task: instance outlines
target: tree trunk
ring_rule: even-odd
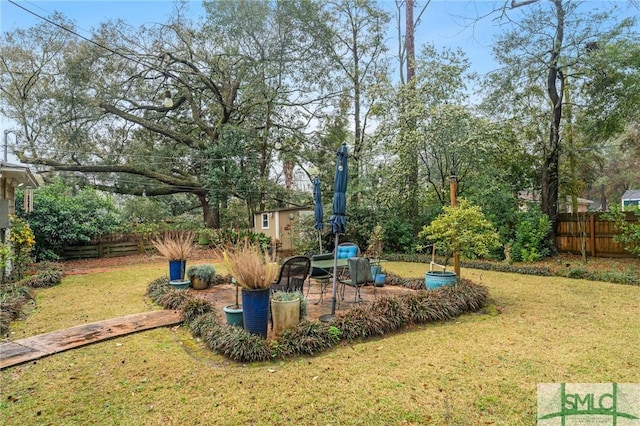
[[[406,28],[405,40],[406,62],[408,93],[409,98],[413,98],[415,87],[415,65],[416,61],[415,54],[414,31],[414,0],[406,0],[406,20],[405,24]],[[404,154],[407,155],[405,162],[408,168],[406,171],[406,186],[407,190],[405,208],[405,214],[410,218],[417,218],[416,214],[418,207],[417,197],[418,187],[418,178],[419,160],[417,148],[413,153],[411,149]],[[405,108],[406,126],[405,133],[410,134],[416,127],[416,123],[411,111]],[[406,143],[414,143],[409,136]]]
[[[220,222],[219,209],[212,209],[206,194],[199,193],[197,196],[201,205],[203,213],[203,220],[206,227],[216,229],[220,228]]]
[[[415,48],[414,25],[414,0],[406,0],[406,24],[405,46],[407,62],[406,64],[407,70],[407,82],[410,82],[415,76]]]
[[[555,239],[558,214],[559,163],[560,126],[562,118],[562,111],[564,78],[559,63],[559,57],[563,46],[564,26],[564,9],[561,0],[554,0],[557,21],[555,38],[553,47],[550,52],[547,81],[547,91],[552,107],[550,125],[549,143],[544,152],[545,157],[541,177],[541,203],[542,211],[549,216],[551,227],[549,238],[552,248],[556,249]],[[558,83],[561,89],[557,88]]]

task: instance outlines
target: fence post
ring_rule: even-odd
[[[595,215],[593,212],[590,216],[590,236],[591,252],[591,256],[595,258],[596,256],[596,248],[595,227]]]

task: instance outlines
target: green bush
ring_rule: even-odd
[[[88,243],[95,237],[117,231],[121,222],[119,213],[112,198],[103,195],[92,189],[76,189],[69,187],[59,180],[53,184],[42,187],[34,191],[34,211],[26,212],[21,209],[23,193],[19,191],[16,197],[16,210],[18,215],[26,220],[33,231],[36,240],[35,255],[38,260],[59,260],[64,246]]]
[[[188,291],[182,290],[178,290],[171,288],[165,292],[160,299],[159,304],[166,309],[175,310],[181,310],[183,307],[189,300],[191,296],[189,295]]]
[[[19,284],[29,287],[34,288],[43,288],[52,287],[60,284],[62,280],[63,275],[62,271],[58,270],[49,270],[40,272],[34,275],[29,276],[19,281]]]
[[[518,222],[515,233],[515,239],[511,242],[510,253],[510,260],[516,262],[533,262],[548,256],[550,252],[547,239],[551,228],[551,224],[547,215],[543,214],[539,209],[532,206],[527,212],[521,212],[518,216]]]
[[[626,216],[619,205],[615,204],[610,206],[610,211],[602,216],[607,220],[613,223],[614,229],[618,234],[614,236],[614,241],[621,243],[625,249],[636,256],[640,256],[640,222],[633,223],[626,220]],[[637,207],[632,213],[637,217],[640,212]]]
[[[272,342],[271,346],[273,358],[289,358],[301,355],[314,355],[335,346],[340,340],[341,333],[337,328],[321,322],[305,321],[301,321],[295,328],[286,330]]]
[[[383,226],[384,240],[384,246],[386,251],[401,253],[409,253],[415,250],[416,233],[412,225],[408,220],[398,217],[390,217],[386,222],[382,222]]]
[[[169,284],[169,279],[166,275],[155,279],[149,283],[146,294],[157,304],[161,305],[162,298],[171,288]]]
[[[215,312],[215,306],[210,302],[201,298],[191,297],[182,305],[182,314],[183,320],[185,325],[189,326],[199,317],[206,314]]]

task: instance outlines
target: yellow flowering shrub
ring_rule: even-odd
[[[13,275],[16,280],[23,278],[25,269],[32,261],[31,252],[35,244],[35,236],[28,223],[24,219],[14,216],[10,216],[10,234],[9,241],[13,254],[12,258],[13,264]]]

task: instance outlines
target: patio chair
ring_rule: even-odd
[[[344,242],[338,244],[337,253],[337,259],[345,258],[358,257],[361,255],[361,251],[358,245],[352,242]]]
[[[360,249],[356,243],[350,242],[344,242],[338,244],[337,250],[335,250],[335,254],[338,259],[349,259],[355,257],[360,257],[361,253]],[[338,277],[346,278],[346,275],[348,270],[347,266],[339,269],[339,271],[337,271]]]
[[[371,274],[371,266],[368,259],[363,257],[354,257],[348,259],[349,278],[340,280],[342,287],[342,300],[344,300],[345,289],[347,285],[355,288],[355,298],[354,302],[358,302],[362,301],[360,290],[360,288],[368,284],[372,284],[374,289],[374,297],[376,294],[376,288],[374,284],[374,279]]]
[[[298,290],[302,292],[304,287],[304,283],[309,274],[310,268],[310,259],[305,256],[293,256],[286,259],[285,260],[280,268],[278,277],[271,287],[272,291],[282,290],[283,291],[294,291]]]

